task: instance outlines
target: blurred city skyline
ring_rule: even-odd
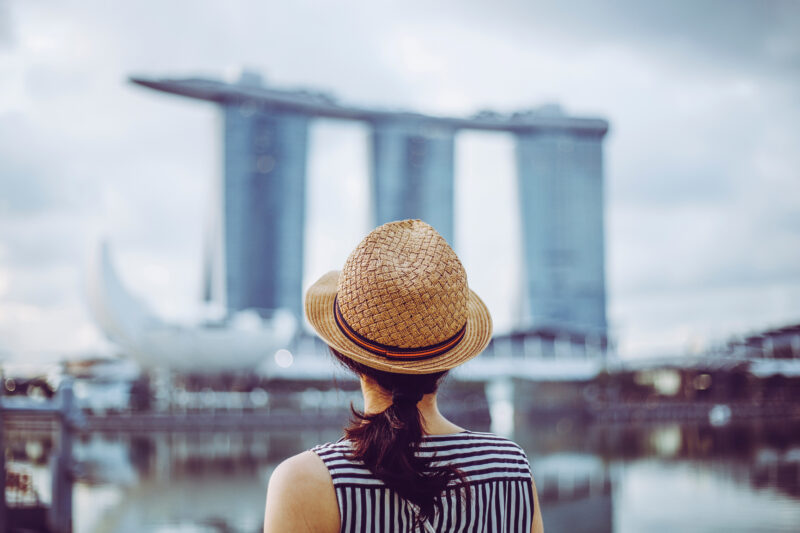
[[[6,2],[0,4],[0,349],[14,360],[32,354],[73,354],[105,347],[84,303],[81,284],[86,258],[101,235],[108,238],[126,284],[168,317],[186,315],[199,303],[203,229],[221,168],[219,119],[213,106],[152,93],[127,83],[131,74],[237,76],[242,65],[262,73],[269,84],[329,91],[344,101],[439,114],[471,114],[483,108],[504,112],[558,102],[571,114],[602,116],[612,123],[605,150],[607,269],[610,326],[623,357],[681,353],[733,334],[800,320],[800,183],[796,180],[800,165],[800,4],[789,2],[686,2],[642,6],[635,2],[497,3],[297,3],[275,6],[252,3],[179,2],[108,6],[101,2]],[[468,133],[457,138],[455,247],[467,269],[471,287],[487,301],[499,332],[513,328],[520,254],[512,139],[504,134]],[[347,254],[369,229],[366,129],[356,124],[320,120],[311,131],[305,287],[327,270],[340,268]]]

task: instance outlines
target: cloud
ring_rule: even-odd
[[[12,34],[11,36],[12,26],[9,14],[9,9],[7,4],[7,0],[0,0],[0,50],[8,45],[12,40]]]
[[[48,338],[57,347],[87,348],[100,338],[82,307],[79,280],[83,259],[99,236],[110,236],[124,280],[166,315],[181,315],[198,300],[203,228],[220,170],[219,117],[212,105],[159,94],[126,83],[130,73],[231,75],[239,64],[261,69],[271,84],[327,89],[349,103],[460,114],[488,106],[508,111],[558,99],[571,113],[605,115],[612,123],[606,146],[609,311],[626,355],[683,345],[688,335],[720,334],[755,325],[800,319],[798,302],[774,294],[796,294],[800,229],[797,143],[800,138],[798,61],[800,5],[794,2],[674,2],[657,4],[626,1],[408,3],[401,5],[301,1],[281,4],[201,1],[110,3],[97,0],[86,2],[0,4],[0,333],[13,350],[45,350]],[[520,263],[516,195],[511,137],[465,134],[458,138],[456,247],[469,268],[470,282],[489,304],[499,331],[513,326]],[[365,127],[324,121],[313,128],[309,180],[306,285],[324,271],[337,267],[369,227]]]
[[[742,0],[703,0],[691,2],[639,2],[635,0],[616,0],[605,2],[574,0],[567,2],[531,2],[523,0],[507,0],[490,4],[477,1],[469,2],[470,9],[454,10],[456,18],[469,20],[474,26],[478,20],[491,31],[503,31],[517,42],[551,42],[556,49],[565,42],[567,47],[592,47],[611,44],[639,50],[659,62],[679,63],[685,69],[721,70],[738,75],[745,72],[762,77],[777,77],[795,83],[800,72],[800,4],[791,0],[761,2]]]

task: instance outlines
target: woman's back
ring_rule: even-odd
[[[305,315],[336,359],[358,376],[364,400],[363,412],[355,409],[342,441],[317,447],[281,462],[270,478],[265,515],[265,533],[302,532],[473,532],[538,533],[543,531],[536,490],[525,454],[515,443],[491,434],[463,431],[439,413],[436,392],[447,372],[477,356],[491,341],[492,321],[486,304],[469,288],[464,267],[445,239],[432,227],[419,219],[386,223],[369,233],[349,256],[342,270],[326,273],[306,291]]]
[[[511,441],[492,434],[466,431],[457,434],[424,436],[417,454],[435,458],[432,466],[447,464],[455,466],[463,475],[469,486],[469,497],[463,499],[462,480],[453,481],[440,499],[441,509],[422,531],[509,533],[530,532],[534,513],[534,500],[530,468],[523,450]],[[351,458],[351,442],[343,440],[318,446],[312,450],[322,459],[332,478],[339,509],[342,533],[397,532],[414,532],[414,507],[390,489],[359,461]]]

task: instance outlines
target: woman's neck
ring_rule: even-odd
[[[438,410],[437,397],[435,392],[423,396],[417,406],[425,433],[433,435],[456,433],[465,430],[446,419]],[[364,412],[370,414],[382,412],[391,405],[392,401],[391,395],[370,378],[362,376],[360,381],[364,402]]]

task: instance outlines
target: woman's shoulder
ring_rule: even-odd
[[[274,470],[270,478],[269,489],[290,496],[295,493],[300,494],[316,494],[323,495],[328,493],[332,483],[328,470],[317,454],[308,451],[304,451],[281,462]]]
[[[482,464],[493,463],[513,464],[515,468],[529,471],[529,461],[522,447],[509,438],[487,432],[463,431],[463,432],[447,435],[430,435],[425,438],[421,447],[421,453],[435,456],[441,460],[451,462],[457,466],[464,465],[469,465],[477,467]]]
[[[516,451],[524,455],[523,449],[514,441],[508,438],[489,432],[481,432],[466,430],[461,432],[447,435],[428,435],[425,440],[428,445],[437,447],[446,446],[498,447]]]
[[[265,527],[265,531],[302,531],[307,527],[310,531],[329,530],[338,525],[338,510],[332,481],[328,470],[318,455],[309,450],[282,461],[275,469],[270,477],[267,496],[265,523],[274,527]],[[315,506],[314,513],[308,513],[309,506]],[[285,529],[291,525],[297,529]]]
[[[316,481],[325,480],[327,475],[327,471],[317,455],[310,450],[307,450],[286,459],[277,465],[272,476],[288,476]]]

